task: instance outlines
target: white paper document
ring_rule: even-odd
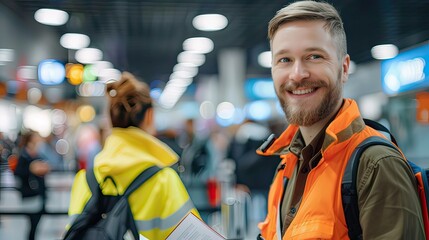
[[[218,233],[197,217],[193,213],[189,213],[178,225],[173,231],[167,238],[167,240],[223,240],[227,239],[222,236],[222,235]]]

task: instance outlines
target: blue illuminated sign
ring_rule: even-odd
[[[382,61],[381,66],[381,76],[383,91],[389,95],[395,95],[397,94],[415,90],[421,90],[429,87],[429,44],[406,51],[397,55],[395,58]]]
[[[252,100],[275,99],[276,97],[273,81],[271,78],[251,78],[246,80],[245,85],[245,93],[247,97],[251,100]]]

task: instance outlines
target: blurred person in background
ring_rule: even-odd
[[[195,123],[194,119],[190,118],[184,122],[184,125],[182,131],[179,133],[178,138],[178,143],[181,148],[184,149],[190,146],[193,142],[195,137],[196,137],[195,132]]]
[[[15,172],[17,164],[17,154],[18,156],[17,148],[14,142],[10,139],[3,134],[5,133],[0,132],[0,148],[1,166],[8,165],[9,169],[11,172]],[[4,169],[0,169],[2,172],[3,170]]]
[[[15,174],[17,176],[19,181],[18,186],[23,198],[23,207],[29,212],[28,216],[29,216],[31,225],[28,237],[29,240],[34,240],[37,227],[42,215],[45,211],[45,207],[47,199],[45,180],[44,178],[46,174],[50,172],[51,168],[48,163],[39,156],[39,149],[43,140],[37,132],[29,131],[20,136],[19,147],[19,156]]]
[[[96,157],[94,163],[94,173],[104,195],[121,195],[128,186],[142,171],[151,166],[156,165],[162,169],[149,179],[130,195],[129,202],[139,233],[150,240],[163,239],[171,232],[184,216],[191,212],[199,216],[179,176],[170,166],[178,162],[178,155],[165,144],[153,136],[156,132],[153,106],[148,86],[134,77],[131,73],[124,72],[120,80],[107,84],[107,95],[109,99],[109,109],[112,128],[111,133],[106,139],[102,150]],[[79,214],[92,195],[86,181],[85,170],[81,170],[76,174],[71,193],[71,200],[69,210],[69,214],[72,222]]]
[[[159,139],[163,142],[167,144],[174,152],[180,156],[182,152],[183,149],[179,146],[178,141],[178,134],[176,130],[172,128],[168,128],[170,129],[166,129],[161,132],[159,130],[156,136]]]
[[[39,147],[38,152],[39,150],[39,155],[48,162],[51,168],[51,170],[56,171],[60,171],[64,170],[64,164],[62,155],[57,152],[56,148],[56,144],[58,140],[58,138],[52,133],[45,138],[44,138]]]
[[[365,125],[356,102],[342,97],[343,85],[347,81],[350,62],[350,57],[347,53],[346,38],[341,18],[335,8],[327,3],[312,1],[297,1],[280,10],[269,23],[268,32],[272,54],[272,75],[277,96],[285,113],[289,126],[278,138],[267,142],[259,149],[259,153],[267,155],[280,155],[282,159],[270,189],[268,204],[268,214],[265,221],[259,225],[263,239],[425,239],[424,227],[415,176],[404,158],[398,151],[382,145],[371,146],[362,153],[358,168],[356,184],[359,214],[358,215],[361,231],[357,230],[354,236],[353,225],[347,225],[346,218],[351,217],[344,214],[341,189],[344,172],[349,158],[358,145],[366,139],[373,136],[384,137],[381,133]]]
[[[199,131],[197,134],[195,127],[195,119],[186,119],[183,131],[178,138],[179,146],[183,147],[183,150],[180,156],[180,160],[178,168],[182,179],[187,186],[194,186],[205,185],[207,179],[214,175],[216,159],[216,150],[214,147],[212,139],[213,133],[212,131],[205,132]]]
[[[81,124],[78,129],[76,135],[76,140],[77,148],[75,149],[76,153],[75,153],[77,160],[77,170],[93,168],[93,164],[96,156],[102,149],[103,135],[104,129],[98,125],[90,123],[91,124]]]
[[[255,151],[271,133],[270,129],[262,124],[249,119],[247,119],[239,126],[230,142],[227,154],[227,158],[232,159],[235,163],[236,183],[245,187],[246,190],[250,192],[252,203],[251,212],[249,212],[249,228],[256,229],[256,223],[262,221],[266,214],[266,203],[268,195],[269,186],[270,186],[276,169],[280,161],[280,156],[264,156],[258,155]]]

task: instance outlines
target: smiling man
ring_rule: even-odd
[[[289,126],[279,138],[260,148],[258,152],[265,155],[279,155],[282,160],[270,189],[268,204],[268,214],[265,221],[259,225],[262,239],[425,239],[423,224],[415,179],[412,171],[401,154],[393,149],[379,145],[371,146],[362,154],[358,169],[356,185],[358,198],[359,220],[361,231],[355,235],[349,230],[342,204],[341,186],[343,174],[349,158],[357,146],[366,139],[373,136],[382,136],[379,132],[365,125],[355,100],[342,98],[343,84],[347,81],[350,58],[347,52],[346,37],[341,18],[333,6],[327,3],[308,1],[302,1],[293,3],[278,11],[269,24],[268,32],[272,54],[272,75],[277,96],[285,113]]]

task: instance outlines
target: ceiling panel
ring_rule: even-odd
[[[162,1],[74,0],[19,0],[11,1],[1,0],[2,3],[24,18],[32,19],[35,11],[43,7],[56,8],[67,11],[70,15],[70,20],[65,26],[55,28],[59,35],[68,32],[79,32],[89,35],[92,42],[91,46],[102,49],[105,54],[105,60],[111,61],[118,69],[130,71],[149,81],[156,79],[167,81],[176,60],[178,53],[182,51],[182,43],[187,37],[205,36],[214,40],[215,50],[207,55],[207,62],[200,69],[200,74],[213,74],[217,72],[217,51],[227,48],[236,47],[246,48],[248,55],[248,73],[268,75],[270,70],[257,66],[256,61],[257,53],[268,49],[266,34],[267,24],[275,12],[290,1],[240,0],[226,0]],[[371,61],[370,48],[376,44],[389,43],[395,44],[401,49],[429,40],[429,19],[426,14],[429,10],[429,0],[332,0],[331,2],[338,8],[343,18],[348,40],[348,50],[352,59],[357,63]],[[203,13],[220,13],[228,17],[229,23],[226,29],[215,32],[204,32],[193,29],[191,22],[194,16]]]

